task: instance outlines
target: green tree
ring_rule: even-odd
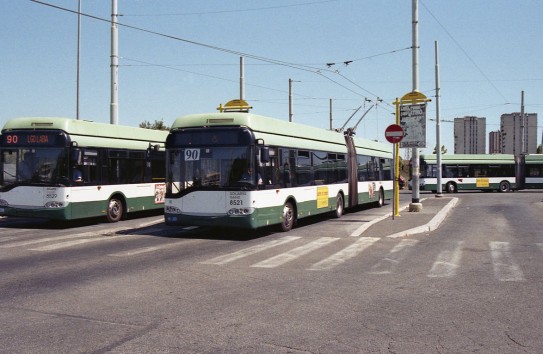
[[[170,130],[170,127],[166,126],[163,120],[155,120],[155,122],[153,123],[148,122],[150,121],[145,121],[139,124],[140,129],[141,128],[157,130]]]

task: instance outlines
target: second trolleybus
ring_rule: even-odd
[[[442,187],[437,187],[437,155],[420,155],[420,179],[419,177],[420,190],[425,190],[435,192],[439,190],[454,193],[460,190],[475,190],[507,192],[517,188],[516,169],[516,160],[514,155],[504,154],[456,154],[450,155],[444,154],[441,156],[442,162]]]
[[[164,142],[169,132],[70,119],[37,117],[33,118],[18,118],[8,121],[3,128],[0,143],[0,215],[45,218],[67,220],[105,215],[110,222],[116,222],[131,212],[163,208],[165,185],[165,159]]]
[[[248,113],[235,112],[192,115],[177,118],[166,141],[166,179],[165,222],[169,225],[223,226],[253,229],[269,225],[280,225],[283,231],[289,231],[301,217],[330,212],[340,218],[345,208],[367,203],[382,206],[385,199],[391,199],[393,186],[392,173],[392,154],[390,145],[356,138],[350,135]]]
[[[519,188],[524,189],[543,189],[543,154],[528,154],[517,157],[518,168],[517,169],[517,176]]]

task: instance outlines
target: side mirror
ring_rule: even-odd
[[[261,147],[260,152],[260,158],[261,162],[266,163],[270,161],[270,152],[269,147]]]
[[[82,163],[82,150],[79,148],[72,148],[71,152],[70,153],[70,159],[72,163],[72,165],[81,165]]]

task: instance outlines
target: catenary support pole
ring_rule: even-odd
[[[77,43],[77,57],[76,90],[76,120],[79,120],[80,114],[80,72],[81,42],[81,0],[78,0],[78,20]]]
[[[412,92],[418,91],[419,82],[418,41],[418,0],[412,0],[412,74]],[[409,211],[417,212],[422,211],[422,205],[420,202],[420,189],[419,180],[420,172],[419,149],[416,147],[412,149],[412,201],[409,207]]]
[[[240,100],[244,100],[245,99],[244,94],[244,58],[242,57],[240,57]]]
[[[437,176],[437,192],[436,197],[442,197],[442,160],[441,141],[440,118],[440,74],[439,70],[438,49],[438,43],[439,42],[435,41],[435,71],[436,93],[436,144],[437,166],[436,172]]]
[[[110,115],[110,124],[118,125],[118,33],[117,16],[118,18],[117,9],[117,0],[112,0],[111,30],[111,62],[110,66],[111,74],[111,92]]]

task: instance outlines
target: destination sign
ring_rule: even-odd
[[[57,133],[51,132],[10,132],[2,134],[1,139],[2,146],[7,146],[5,147],[14,146],[63,146],[65,142],[65,138],[61,135]]]

